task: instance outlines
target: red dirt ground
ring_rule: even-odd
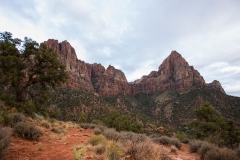
[[[20,138],[12,136],[12,141],[8,151],[7,155],[4,160],[74,160],[73,148],[76,147],[79,149],[83,147],[87,147],[87,151],[84,155],[87,160],[92,160],[103,159],[101,158],[96,158],[93,153],[92,149],[87,143],[89,137],[93,136],[93,130],[89,129],[83,130],[81,132],[79,128],[68,128],[64,134],[58,134],[51,131],[42,127],[41,128],[45,134],[37,141],[30,141]],[[170,147],[161,146],[161,152],[166,154],[173,160],[197,160],[199,156],[196,154],[190,154],[188,150],[188,145],[183,144],[182,148],[175,153],[170,153]]]
[[[74,160],[73,148],[76,147],[78,148],[86,145],[89,137],[93,135],[93,131],[89,129],[81,131],[80,130],[79,128],[68,128],[65,134],[59,134],[53,133],[53,132],[46,129],[42,128],[44,131],[44,135],[40,138],[38,142],[34,141],[28,141],[21,138],[16,137],[12,137],[12,141],[10,147],[10,148],[6,157],[5,160]],[[87,151],[86,155],[87,159],[93,159],[90,155],[90,151]]]

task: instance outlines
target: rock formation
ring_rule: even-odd
[[[211,83],[207,84],[207,86],[211,88],[221,92],[225,94],[226,94],[219,81],[215,80]]]
[[[59,59],[62,63],[66,65],[66,70],[70,77],[67,84],[63,87],[68,87],[77,90],[83,90],[89,92],[95,92],[101,95],[106,96],[113,96],[119,94],[129,94],[134,95],[140,93],[153,93],[162,92],[168,90],[172,90],[180,92],[184,90],[190,89],[192,87],[201,87],[208,86],[218,90],[225,93],[221,85],[218,81],[214,81],[207,85],[203,78],[197,70],[195,70],[193,66],[189,66],[188,62],[176,51],[172,51],[170,55],[166,58],[160,66],[159,65],[158,71],[153,71],[148,75],[141,78],[133,82],[128,83],[124,73],[120,70],[116,69],[111,65],[106,69],[100,64],[95,63],[91,64],[85,63],[84,61],[78,60],[74,49],[68,41],[64,41],[59,44],[57,40],[50,39],[45,42],[47,46],[52,48],[59,54]]]
[[[206,85],[206,84],[203,78],[198,71],[193,68],[193,66],[189,66],[185,59],[178,53],[176,51],[172,51],[170,55],[166,58],[160,66],[158,71],[152,71],[148,76],[144,76],[139,80],[135,81],[131,86],[131,90],[132,94],[136,94],[141,92],[146,93],[151,93],[162,92],[168,90],[172,90],[177,91],[179,92],[190,88],[194,86],[197,87],[201,87]]]
[[[44,43],[46,44],[46,45],[54,49],[54,51],[58,53],[60,62],[66,65],[66,72],[69,74],[70,78],[68,79],[68,83],[64,86],[77,90],[82,90],[90,92],[94,92],[94,89],[89,76],[89,72],[86,63],[80,60],[78,60],[76,55],[75,50],[70,44],[69,42],[65,41],[58,43],[58,40],[50,39]]]
[[[129,94],[129,88],[127,80],[124,73],[120,70],[114,68],[113,66],[109,65],[105,72],[104,73],[101,78],[100,86],[98,92],[100,94],[104,96],[110,96],[120,94]]]

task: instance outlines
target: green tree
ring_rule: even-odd
[[[207,102],[195,110],[195,112],[197,119],[189,123],[189,125],[193,130],[193,131],[198,139],[205,139],[205,140],[215,136],[216,135],[220,135],[220,138],[223,139],[224,143],[228,146],[232,148],[237,144],[240,142],[240,134],[239,130],[234,123],[234,121],[230,120],[225,120],[217,111],[212,108],[209,102]]]
[[[53,49],[49,48],[43,43],[39,44],[35,41],[31,39],[26,37],[23,41],[17,38],[13,39],[11,32],[4,32],[0,34],[0,82],[4,91],[0,98],[10,105],[15,107],[24,109],[26,111],[29,105],[28,104],[32,105],[33,102],[34,105],[39,104],[46,102],[49,93],[49,89],[54,88],[66,82],[68,76],[65,71],[65,66],[58,61],[57,57],[57,53],[54,52]]]
[[[103,121],[107,126],[111,128],[115,128],[118,131],[125,130],[129,130],[127,131],[131,130],[131,123],[128,117],[129,116],[123,115],[121,115],[118,111],[114,110],[112,111],[110,111],[108,115],[103,119]]]

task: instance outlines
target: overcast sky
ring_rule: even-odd
[[[240,96],[240,0],[173,0],[169,1],[163,0],[58,0],[0,0],[0,32],[8,31],[12,33],[13,37],[22,39],[27,36],[39,42],[43,42],[50,38],[56,39],[60,41],[67,40],[75,48],[78,58],[89,63],[100,63],[106,67],[110,64],[123,71],[129,81],[133,81],[139,78],[143,75],[147,75],[153,70],[157,70],[162,61],[169,55],[172,50],[178,51],[204,78],[207,83],[211,83],[214,79],[219,80],[227,94],[236,96]]]

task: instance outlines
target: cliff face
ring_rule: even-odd
[[[102,76],[100,81],[100,86],[98,92],[100,94],[104,96],[111,96],[119,94],[129,94],[129,88],[127,80],[124,73],[120,70],[114,68],[113,66],[109,65],[108,67]]]
[[[49,47],[53,48],[55,52],[57,52],[58,53],[60,62],[66,65],[66,71],[69,75],[68,83],[64,85],[66,86],[63,87],[68,87],[77,90],[82,90],[90,92],[93,92],[94,90],[91,80],[89,76],[89,72],[86,63],[80,60],[78,60],[76,55],[75,50],[70,44],[69,42],[65,41],[58,43],[58,40],[49,39],[45,44]]]
[[[162,92],[168,90],[173,90],[179,92],[188,89],[192,87],[202,87],[207,86],[203,78],[197,70],[195,70],[193,66],[189,66],[188,62],[178,53],[176,51],[172,51],[170,55],[165,59],[159,67],[157,71],[152,71],[148,76],[144,76],[140,79],[133,82],[128,83],[124,73],[120,70],[116,69],[111,65],[106,69],[100,64],[95,63],[91,64],[85,63],[84,61],[78,60],[74,48],[66,40],[60,43],[56,40],[51,39],[46,42],[47,46],[52,48],[59,54],[59,59],[62,63],[66,65],[66,70],[70,77],[67,84],[63,87],[68,87],[77,90],[83,90],[89,92],[95,92],[101,95],[106,96],[113,96],[119,94],[130,94],[134,95],[140,93],[151,93]],[[219,82],[214,82],[207,85],[210,87],[218,90],[225,93]]]
[[[114,68],[113,66],[110,66],[105,70],[104,66],[96,63],[92,64],[85,63],[84,61],[78,60],[74,49],[69,42],[65,41],[58,43],[58,40],[49,39],[49,40],[45,42],[46,45],[54,49],[54,51],[58,53],[60,62],[66,65],[66,71],[69,75],[68,83],[63,86],[77,90],[83,90],[89,92],[96,92],[102,95],[107,96],[111,96],[123,93],[129,94],[128,82],[123,72]]]
[[[147,76],[142,77],[141,79],[134,82],[131,86],[132,90],[132,94],[136,94],[141,92],[146,93],[151,93],[162,92],[168,90],[172,90],[177,91],[179,92],[190,88],[194,86],[200,87],[205,86],[206,86],[206,84],[203,78],[197,70],[196,70],[191,66],[189,66],[185,59],[178,53],[176,51],[172,51],[170,55],[166,58],[160,66],[158,71],[153,71]]]

